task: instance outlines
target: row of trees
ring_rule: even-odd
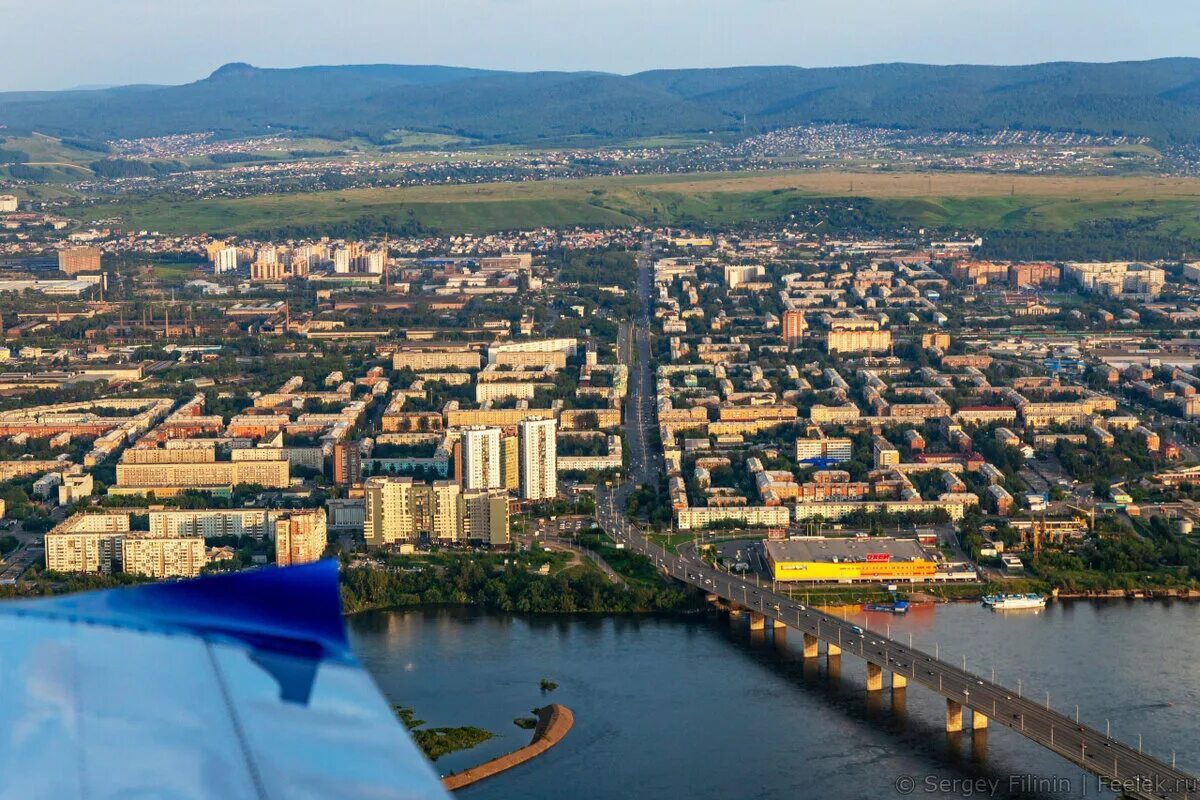
[[[387,571],[369,567],[348,568],[342,572],[342,595],[344,611],[352,612],[373,608],[412,606],[426,604],[469,604],[484,605],[504,611],[531,613],[593,612],[647,612],[682,608],[689,604],[686,592],[666,587],[634,586],[627,589],[614,585],[594,570],[566,570],[553,575],[540,575],[516,564],[502,565],[487,568],[476,559],[462,556],[450,558],[441,569],[431,564],[415,570]]]

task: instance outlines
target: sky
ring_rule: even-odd
[[[827,66],[889,62],[1018,64],[1057,60],[1110,61],[1200,55],[1200,3],[1188,0],[678,0],[200,0],[0,0],[0,90],[37,90],[134,83],[183,83],[199,79],[226,62],[241,61],[264,67],[362,63],[439,64],[518,70],[598,70],[622,73],[661,68],[772,64]]]

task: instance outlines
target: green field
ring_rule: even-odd
[[[1163,236],[1200,237],[1200,180],[1180,178],[1011,177],[982,174],[855,173],[838,171],[820,171],[605,178],[502,184],[352,190],[263,196],[233,199],[125,200],[79,209],[82,220],[116,219],[126,226],[172,233],[250,233],[296,226],[332,225],[391,218],[394,227],[412,222],[431,232],[475,232],[540,226],[658,224],[726,225],[785,219],[824,198],[869,198],[871,209],[896,223],[943,229],[1061,231],[1095,219],[1138,220]]]
[[[0,165],[0,178],[28,179],[31,174],[37,182],[24,184],[10,191],[23,199],[38,200],[55,200],[76,195],[61,185],[92,177],[93,173],[88,164],[93,161],[103,157],[103,153],[70,145],[57,138],[35,133],[28,136],[5,136],[0,130],[0,149],[19,151],[25,154],[29,160],[19,165]]]

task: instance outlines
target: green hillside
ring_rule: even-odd
[[[1042,129],[1151,137],[1161,144],[1200,141],[1200,59],[1178,58],[1104,64],[1064,62],[1017,66],[884,64],[858,67],[810,69],[786,66],[652,71],[628,76],[588,72],[503,72],[431,66],[384,65],[261,69],[245,64],[226,65],[205,79],[179,86],[135,86],[91,91],[0,93],[0,123],[18,131],[38,130],[97,139],[202,131],[234,136],[281,132],[377,138],[398,128],[464,137],[480,142],[595,141],[717,132],[732,136],[812,122],[839,122],[929,130]]]

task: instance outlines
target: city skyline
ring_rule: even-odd
[[[373,0],[332,7],[307,0],[286,4],[278,0],[239,5],[223,0],[200,7],[168,7],[142,0],[122,0],[102,6],[85,6],[66,0],[45,3],[5,2],[1,6],[12,30],[36,30],[48,12],[69,15],[76,23],[58,29],[56,47],[49,48],[32,36],[5,43],[10,62],[0,82],[0,91],[33,91],[130,84],[180,84],[200,79],[222,64],[239,61],[280,68],[319,64],[440,64],[515,71],[589,70],[627,74],[653,69],[773,64],[818,67],[897,62],[1012,65],[1053,61],[1117,61],[1200,55],[1190,33],[1200,21],[1200,8],[1172,0],[1150,16],[1130,4],[1073,0],[1047,8],[1027,0],[995,6],[928,0],[898,6],[870,0],[794,8],[774,0],[753,0],[738,5],[736,16],[714,0],[684,4],[674,0],[649,6],[618,0],[587,13],[543,0],[494,3],[461,1],[419,11]],[[296,48],[296,41],[316,31],[322,32],[312,47]],[[495,47],[506,40],[522,46]]]

